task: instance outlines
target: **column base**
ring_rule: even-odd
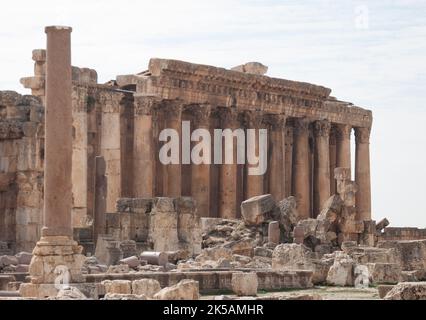
[[[57,285],[73,283],[80,283],[85,281],[81,271],[85,258],[81,253],[83,248],[75,241],[70,237],[64,236],[43,236],[37,243],[33,251],[33,257],[29,267],[29,271],[31,278],[31,284],[55,284]]]

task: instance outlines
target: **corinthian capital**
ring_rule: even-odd
[[[294,122],[294,134],[297,135],[308,133],[310,121],[308,119],[304,118],[296,118]]]
[[[263,118],[263,123],[264,123],[269,126],[272,130],[276,131],[280,131],[285,129],[286,121],[286,116],[281,114],[266,114]]]
[[[355,133],[356,143],[362,143],[360,144],[369,143],[370,138],[371,128],[367,128],[363,127],[365,128],[355,128]]]
[[[350,139],[351,132],[352,128],[350,125],[339,124],[335,126],[335,128],[336,140],[340,141],[343,140]]]
[[[314,132],[315,136],[320,137],[328,137],[330,134],[331,125],[329,121],[327,120],[319,120],[314,123]]]

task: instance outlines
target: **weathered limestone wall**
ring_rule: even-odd
[[[201,249],[201,232],[200,221],[195,204],[193,199],[188,197],[171,198],[159,197],[157,198],[122,198],[117,201],[117,212],[111,213],[107,213],[106,228],[106,233],[113,236],[113,238],[120,241],[129,240],[133,240],[137,242],[138,246],[142,250],[148,249],[158,251],[168,251],[187,250],[192,254],[198,254]]]
[[[43,116],[44,110],[39,100],[31,96],[22,96],[14,92],[0,92],[0,218],[0,240],[8,242],[12,248],[18,251],[31,251],[39,237],[42,220],[43,194],[43,159],[44,155],[43,144],[44,139],[43,122]]]

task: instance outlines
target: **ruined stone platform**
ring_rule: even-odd
[[[248,272],[256,272],[258,279],[258,290],[271,290],[294,289],[304,289],[313,287],[312,280],[312,271],[304,270],[281,271],[263,270],[248,270],[244,269],[223,271],[203,270],[179,272],[161,272],[139,273],[115,274],[94,274],[86,275],[86,284],[94,283],[99,284],[105,280],[130,280],[130,281],[147,278],[156,280],[160,282],[161,287],[173,286],[183,279],[191,279],[199,282],[199,292],[205,294],[220,291],[232,291],[232,274],[239,271]],[[98,295],[102,295],[101,288]]]

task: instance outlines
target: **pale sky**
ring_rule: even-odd
[[[29,94],[19,83],[19,78],[33,74],[32,49],[45,47],[44,25],[68,25],[73,27],[73,65],[97,69],[100,82],[105,82],[120,74],[136,73],[145,70],[150,57],[170,58],[224,67],[230,67],[250,61],[258,61],[269,66],[268,75],[293,80],[309,82],[326,86],[333,90],[332,95],[373,110],[374,122],[371,143],[371,158],[373,217],[378,220],[386,216],[393,226],[411,226],[426,227],[426,188],[424,184],[426,178],[426,0],[372,0],[366,1],[338,0],[265,0],[219,0],[211,1],[197,0],[163,1],[57,0],[35,1],[16,0],[3,3],[0,10],[0,90],[12,90]]]

